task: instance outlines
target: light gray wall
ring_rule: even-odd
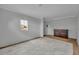
[[[22,15],[24,14],[21,14],[9,11],[2,9],[0,9],[0,47],[11,44],[22,41],[31,39],[36,37],[40,37],[41,36],[40,33],[40,19],[37,19],[33,17]],[[28,21],[29,29],[26,33],[26,31],[21,31],[20,27],[20,23],[19,23],[21,19],[29,20]]]
[[[77,22],[78,26],[77,24],[78,31],[77,29],[78,32],[77,33],[77,41],[79,46],[79,18],[78,16]]]
[[[44,32],[44,21],[45,20],[41,19],[40,31],[41,38],[42,36],[43,38]]]
[[[44,35],[52,35],[52,30],[49,30],[53,28],[50,27],[50,22],[45,21],[44,24]],[[48,24],[48,28],[47,26]]]
[[[77,38],[77,18],[75,17],[68,17],[64,18],[58,18],[47,23],[48,25],[48,33],[47,31],[48,35],[54,35],[54,29],[68,29],[69,31],[68,35],[70,39],[71,38]]]

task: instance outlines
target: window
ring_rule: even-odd
[[[26,20],[20,20],[20,22],[21,30],[26,31],[28,31],[28,21]]]

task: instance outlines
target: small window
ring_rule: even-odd
[[[26,31],[28,31],[28,21],[26,20],[20,20],[20,22],[21,30]]]

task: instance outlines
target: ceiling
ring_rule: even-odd
[[[48,19],[49,20],[51,20],[55,18],[61,17],[74,16],[78,15],[79,11],[79,5],[77,4],[0,4],[0,8],[3,8],[11,11],[20,13],[28,15],[34,17],[39,18],[43,18],[44,17]]]

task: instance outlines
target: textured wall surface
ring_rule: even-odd
[[[55,20],[53,20],[47,23],[48,25],[48,30],[47,31],[48,35],[54,35],[54,34],[53,30],[56,29],[68,29],[69,30],[68,35],[70,38],[77,38],[77,21],[76,17],[70,17],[66,18],[59,18]]]
[[[78,23],[77,28],[78,29],[77,32],[78,30],[77,35],[77,41],[79,46],[79,18],[78,16],[77,25]]]
[[[40,37],[40,20],[32,17],[17,13],[5,10],[1,9],[0,10],[0,47],[10,44],[11,44],[22,41],[31,39],[36,37]],[[29,30],[27,31],[21,31],[20,26],[20,20],[23,19],[28,20],[28,22]]]

